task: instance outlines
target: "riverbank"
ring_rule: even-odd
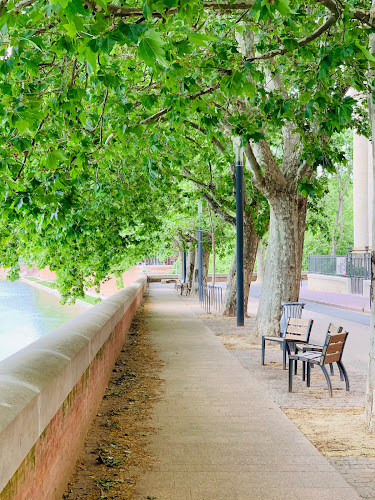
[[[61,295],[56,287],[54,281],[45,281],[38,278],[29,276],[25,277],[27,276],[19,278],[22,282],[34,287],[42,289],[48,293],[57,297],[61,300]],[[90,307],[100,302],[103,299],[92,297],[94,296],[85,295],[85,297],[80,299],[76,299],[75,304],[85,308]]]

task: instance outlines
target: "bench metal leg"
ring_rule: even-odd
[[[340,378],[341,381],[344,381],[344,376],[341,368],[338,362],[336,363],[337,365],[339,370]]]
[[[307,362],[307,377],[306,384],[307,382],[307,387],[310,387],[311,379],[311,366],[309,362]]]
[[[283,345],[283,370],[287,369],[286,368],[286,354],[287,348],[287,344],[284,340]]]
[[[302,361],[302,381],[305,381],[306,377],[306,362],[304,361]]]
[[[332,389],[332,385],[327,371],[324,365],[322,365],[321,368],[325,377],[327,382],[330,395],[331,398],[333,396]]]
[[[297,360],[289,359],[289,392],[292,392],[293,374],[293,364],[294,362],[297,363]]]
[[[330,373],[332,377],[334,375],[334,371],[333,364],[331,363],[329,364],[330,368]]]
[[[347,373],[345,368],[341,361],[340,360],[337,364],[344,378],[346,386],[346,391],[349,391],[349,382]]]

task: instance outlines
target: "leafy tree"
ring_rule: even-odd
[[[308,254],[323,255],[327,255],[331,253],[332,237],[336,225],[338,199],[341,195],[339,193],[339,180],[335,177],[328,179],[327,192],[322,199],[318,201],[319,210],[309,211],[307,215],[307,228],[304,248],[303,269],[307,271],[307,258]],[[351,180],[343,198],[342,209],[343,232],[336,248],[336,255],[346,255],[348,247],[353,247],[353,186]]]
[[[135,2],[129,7],[109,3],[74,0],[60,3],[2,1],[0,22],[4,41],[1,66],[2,82],[2,184],[4,224],[16,214],[33,211],[33,218],[44,216],[45,224],[52,227],[61,212],[59,192],[66,193],[77,184],[88,182],[110,165],[146,156],[149,150],[158,151],[174,138],[158,137],[162,121],[180,133],[189,121],[204,129],[212,141],[220,141],[225,133],[234,138],[241,138],[253,184],[269,201],[271,209],[270,233],[264,296],[260,305],[258,334],[277,327],[281,300],[296,299],[301,262],[307,194],[317,189],[314,173],[320,164],[330,169],[334,163],[325,161],[332,155],[329,145],[330,136],[348,126],[356,103],[345,94],[349,85],[365,91],[367,83],[363,77],[370,55],[367,49],[367,36],[374,19],[361,3],[338,5],[327,1],[289,4],[285,1],[270,3],[259,0],[247,3],[181,1]],[[150,173],[154,172],[152,162],[148,165]]]

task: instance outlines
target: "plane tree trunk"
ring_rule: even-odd
[[[259,304],[257,318],[256,338],[259,342],[261,335],[278,334],[281,315],[281,302],[298,301],[302,262],[302,258],[307,206],[307,199],[299,193],[298,179],[311,175],[310,167],[306,165],[301,165],[298,146],[300,138],[298,134],[293,133],[291,124],[283,129],[284,151],[284,159],[281,166],[278,165],[267,142],[263,139],[256,145],[248,143],[245,148],[245,153],[247,160],[247,166],[252,174],[254,184],[267,199],[270,207],[270,224],[268,250],[262,292]]]
[[[261,297],[259,304],[257,318],[257,333],[258,339],[263,335],[275,334],[279,333],[279,325],[281,314],[281,302],[293,302],[298,300],[299,294],[303,247],[304,225],[306,217],[306,199],[302,199],[296,194],[292,196],[286,192],[283,197],[279,194],[278,198],[270,199],[270,222],[269,241],[266,265]]]
[[[195,253],[196,247],[192,244],[194,243],[189,243],[188,246],[186,262],[186,280],[190,289],[192,288],[193,279],[194,267],[195,257]]]
[[[265,255],[266,245],[260,241],[258,247],[256,261],[257,259],[257,283],[263,283],[264,278],[265,266]]]

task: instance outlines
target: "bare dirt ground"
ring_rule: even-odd
[[[146,451],[148,437],[155,431],[148,423],[152,405],[157,400],[161,382],[158,375],[161,365],[151,345],[148,329],[146,325],[147,301],[139,309],[134,319],[108,385],[102,402],[87,438],[83,452],[76,465],[75,471],[63,498],[71,500],[83,499],[88,500],[110,499],[133,500],[135,496],[134,491],[137,478],[137,471],[150,467],[153,460]]]

